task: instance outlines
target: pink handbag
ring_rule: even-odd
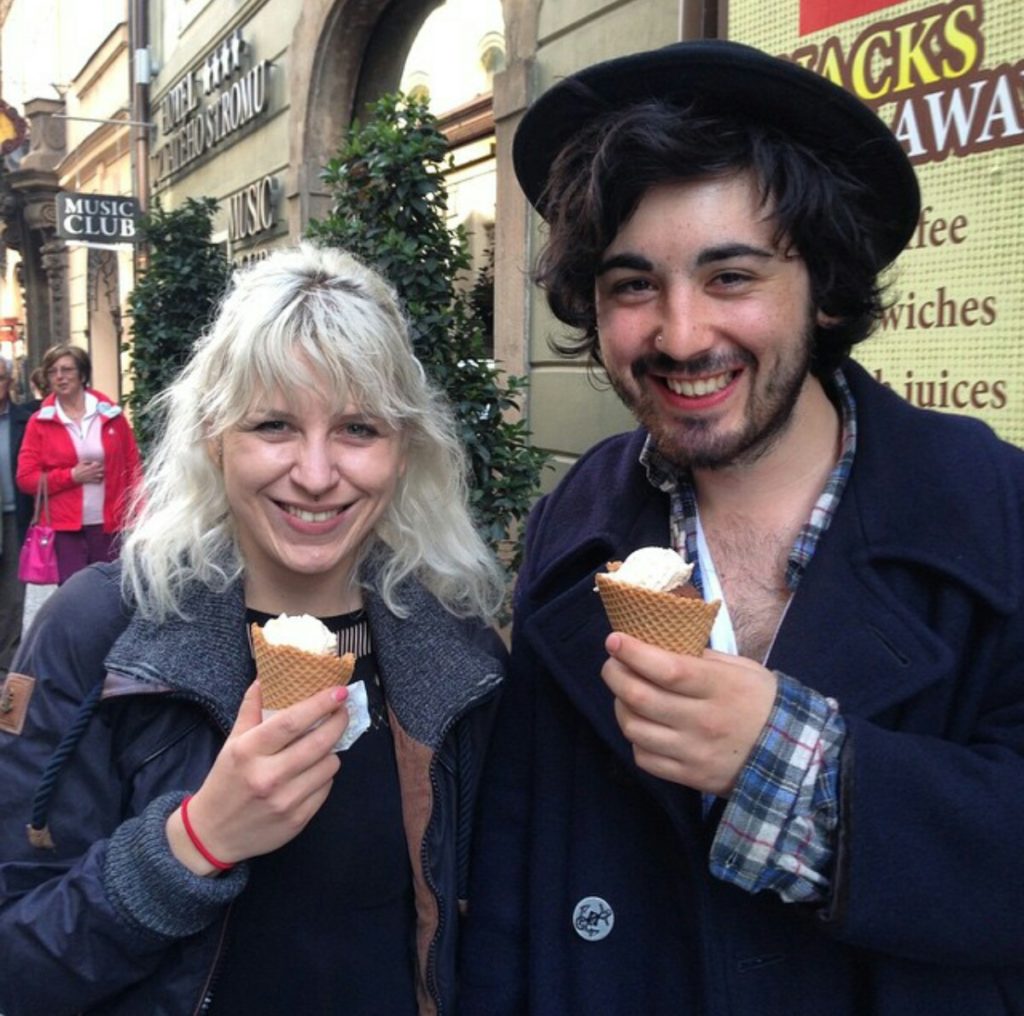
[[[40,585],[58,584],[58,567],[56,553],[55,536],[50,517],[46,474],[42,473],[36,494],[33,518],[20,553],[18,575],[22,582]]]

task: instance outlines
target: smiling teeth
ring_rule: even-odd
[[[303,521],[310,522],[321,522],[326,521],[334,517],[339,513],[339,509],[333,509],[317,512],[313,512],[301,509],[291,506],[287,506],[286,510],[288,514]]]
[[[698,397],[712,394],[725,388],[730,382],[733,376],[731,372],[726,372],[712,377],[692,380],[687,379],[665,378],[666,385],[675,394],[687,397]]]

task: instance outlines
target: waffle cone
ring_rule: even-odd
[[[273,645],[267,642],[260,627],[253,623],[251,630],[254,655],[261,688],[263,709],[283,709],[323,689],[347,684],[351,678],[355,667],[355,657],[352,652],[341,656],[314,654],[289,646]]]
[[[698,597],[688,597],[650,590],[616,581],[604,573],[597,573],[596,578],[597,588],[613,629],[631,635],[645,642],[676,653],[699,656],[708,645],[711,630],[720,606],[720,601],[705,602]]]

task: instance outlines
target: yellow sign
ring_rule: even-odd
[[[22,145],[27,137],[27,122],[18,114],[15,109],[0,99],[0,155],[5,156]]]
[[[876,334],[853,350],[856,358],[901,396],[921,407],[958,412],[984,419],[1005,438],[1024,447],[1024,253],[1018,221],[1024,202],[1024,62],[1019,45],[1024,34],[1024,6],[1017,0],[950,0],[945,3],[879,0],[729,0],[729,37],[801,63],[846,87],[874,108],[899,138],[917,170],[922,190],[922,212],[916,233],[889,275],[889,307]]]

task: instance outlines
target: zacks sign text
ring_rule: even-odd
[[[940,162],[952,154],[965,155],[1024,143],[1024,61],[985,68],[984,0],[968,0],[944,3],[871,24],[846,45],[837,35],[799,47],[789,57],[848,89],[876,108],[893,102],[895,111],[887,120],[914,163]]]

